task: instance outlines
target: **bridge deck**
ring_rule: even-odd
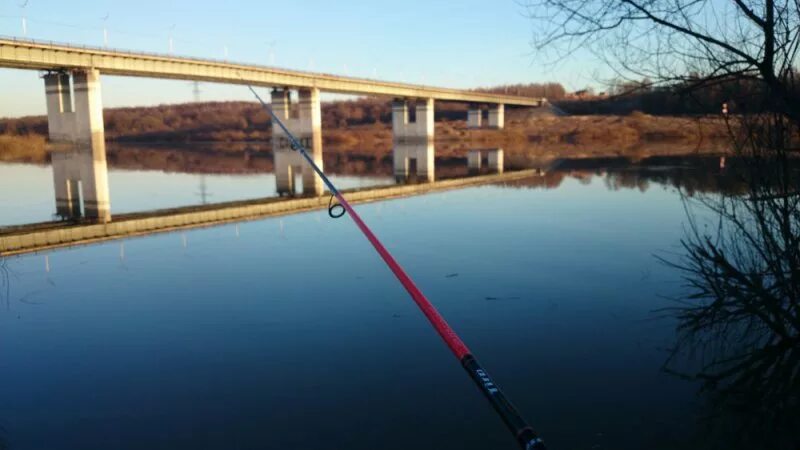
[[[452,89],[298,71],[204,59],[199,59],[98,48],[85,47],[12,38],[0,38],[0,67],[40,70],[75,69],[94,68],[105,74],[115,75],[190,80],[274,87],[309,88],[315,87],[325,92],[417,98],[432,98],[438,100],[529,106],[541,106],[544,100],[535,98],[483,93],[465,90]]]

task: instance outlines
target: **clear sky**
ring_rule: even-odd
[[[114,48],[168,53],[171,35],[174,55],[226,59],[237,62],[246,62],[296,69],[462,88],[514,83],[559,81],[570,91],[594,83],[595,71],[585,57],[575,57],[555,65],[534,53],[529,43],[533,25],[524,15],[524,9],[514,0],[472,0],[450,1],[428,0],[380,1],[351,0],[217,1],[212,2],[137,0],[115,2],[99,0],[66,1],[22,0],[0,0],[0,35],[22,37],[24,16],[28,38],[98,46],[104,45],[104,25],[107,30],[108,46]],[[106,107],[146,105],[192,101],[194,88],[190,82],[108,77],[103,77],[103,100]],[[35,71],[0,69],[0,117],[43,114],[45,110],[43,83]],[[200,84],[200,100],[252,100],[245,87]]]

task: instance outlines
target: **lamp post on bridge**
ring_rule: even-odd
[[[21,24],[22,26],[22,33],[23,37],[27,37],[27,27],[26,12],[26,8],[30,0],[26,0],[21,4],[19,6],[22,10]]]
[[[104,47],[108,48],[108,36],[107,21],[110,17],[110,13],[108,13],[102,18],[103,22],[103,39]]]
[[[174,31],[176,24],[172,24],[170,28],[170,30],[168,42],[169,54],[172,54],[174,49],[173,42],[173,37]]]
[[[274,66],[275,62],[275,58],[274,49],[276,42],[275,40],[271,41],[268,41],[264,43],[268,46],[269,56],[269,64]]]

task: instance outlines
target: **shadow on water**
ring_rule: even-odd
[[[663,368],[668,372],[700,383],[701,398],[704,402],[702,436],[697,437],[699,448],[751,448],[800,449],[800,292],[800,170],[790,154],[788,135],[797,135],[790,125],[761,118],[765,123],[749,123],[751,135],[736,150],[749,158],[732,176],[745,188],[735,193],[683,195],[688,221],[680,255],[659,257],[662,261],[682,273],[686,291],[666,313],[677,320],[677,340]]]

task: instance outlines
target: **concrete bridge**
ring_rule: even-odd
[[[434,104],[436,100],[468,103],[467,123],[470,128],[481,128],[485,111],[488,128],[503,128],[505,106],[534,107],[543,105],[547,100],[504,95],[289,70],[219,61],[123,51],[5,38],[0,38],[0,67],[43,71],[50,141],[65,148],[67,155],[54,158],[54,179],[58,214],[68,217],[74,215],[82,202],[85,215],[103,222],[111,220],[108,190],[100,74],[202,81],[272,87],[271,101],[274,111],[306,146],[322,168],[322,145],[320,92],[392,97],[392,126],[395,145],[396,175],[408,174],[410,162],[427,181],[433,181]],[[294,193],[296,174],[302,176],[303,192],[320,196],[324,189],[320,180],[298,154],[290,149],[287,138],[274,126],[272,144],[279,193]],[[497,170],[497,156],[490,159]]]

